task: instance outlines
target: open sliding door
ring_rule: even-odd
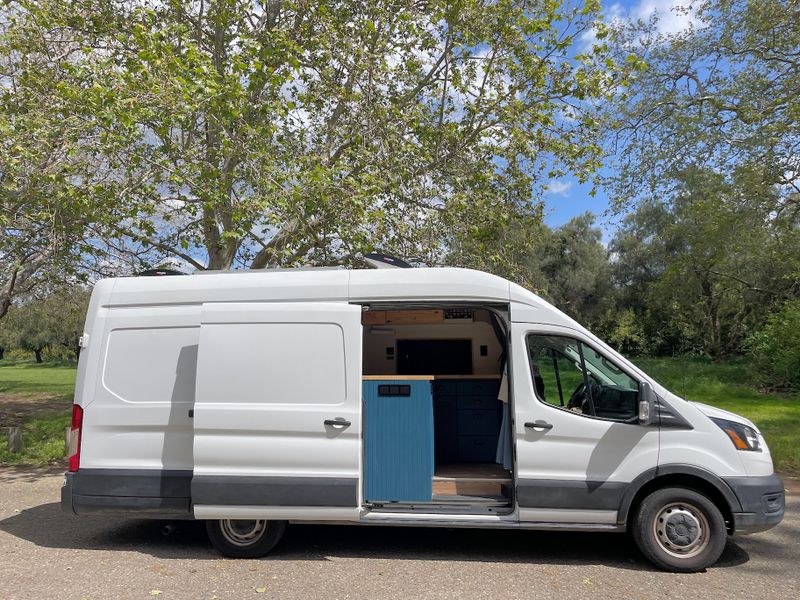
[[[194,474],[191,494],[197,518],[357,519],[359,495],[361,412],[361,307],[340,303],[303,302],[299,303],[204,303],[201,316],[194,416]]]

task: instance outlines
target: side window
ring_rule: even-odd
[[[586,415],[635,423],[638,413],[638,382],[601,354],[580,341],[565,336],[545,335],[530,335],[527,342],[532,380],[536,394],[543,402]]]

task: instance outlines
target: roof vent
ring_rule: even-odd
[[[161,276],[165,276],[186,275],[186,273],[173,269],[157,269],[149,269],[141,272],[136,275],[142,277]]]
[[[410,264],[400,259],[385,254],[377,253],[372,253],[364,255],[364,260],[371,266],[378,269],[389,268],[414,268]]]

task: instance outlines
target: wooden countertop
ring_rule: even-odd
[[[466,380],[489,379],[500,379],[502,375],[496,374],[452,375],[403,375],[384,374],[380,375],[363,375],[361,379],[365,381],[384,380]]]
[[[435,376],[429,375],[366,375],[362,376],[362,380],[366,381],[375,380],[433,380]]]

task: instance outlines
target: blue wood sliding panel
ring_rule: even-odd
[[[422,380],[395,380],[363,381],[364,419],[364,492],[366,501],[429,502],[432,498],[432,480],[434,472],[434,432],[431,382]]]

